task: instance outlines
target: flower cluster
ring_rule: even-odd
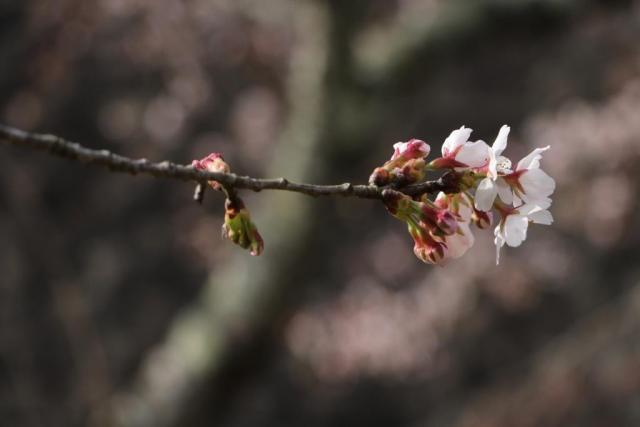
[[[249,212],[246,208],[243,201],[233,192],[227,191],[221,184],[216,181],[208,181],[208,184],[215,190],[223,191],[227,197],[225,203],[225,212],[224,223],[222,227],[222,236],[245,249],[249,249],[252,256],[257,256],[262,253],[264,246],[264,242],[255,225],[251,220]],[[230,173],[230,167],[224,160],[220,153],[212,153],[200,160],[193,160],[192,165],[194,169],[205,171],[214,172]]]
[[[494,231],[497,263],[501,248],[506,244],[515,248],[525,240],[529,223],[550,225],[553,220],[550,212],[551,196],[555,189],[555,181],[539,167],[542,155],[549,147],[537,148],[517,163],[516,167],[512,169],[512,162],[501,154],[506,148],[510,127],[503,126],[491,147],[482,140],[469,141],[472,130],[463,126],[451,133],[442,145],[442,155],[427,164],[424,159],[431,151],[425,142],[413,139],[409,142],[394,144],[394,155],[381,167],[375,169],[370,179],[371,184],[379,186],[393,185],[397,187],[422,180],[427,170],[448,170],[459,177],[457,187],[440,194],[431,202],[424,194],[418,198],[412,198],[398,191],[387,189],[383,191],[383,200],[389,212],[398,219],[407,223],[410,234],[415,241],[414,252],[418,258],[427,263],[442,265],[450,259],[461,257],[473,244],[474,240],[470,225],[483,229],[490,227],[493,221],[493,210],[500,216]]]

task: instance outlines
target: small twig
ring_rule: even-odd
[[[197,170],[191,166],[177,164],[166,161],[156,163],[143,159],[134,159],[119,155],[106,150],[95,150],[53,135],[32,133],[10,127],[0,124],[0,141],[11,144],[48,152],[52,155],[79,161],[83,163],[103,166],[114,172],[124,172],[132,174],[145,174],[158,177],[198,182],[202,186],[212,180],[219,182],[225,188],[234,190],[245,189],[254,191],[269,190],[280,190],[300,193],[312,196],[325,196],[336,195],[368,199],[382,199],[382,188],[371,185],[355,185],[348,183],[333,185],[319,185],[291,182],[285,178],[261,179],[237,175],[232,173],[208,172]],[[440,179],[407,186],[398,190],[408,195],[415,196],[426,193],[430,194],[450,189],[451,185],[445,173]],[[197,200],[200,194],[197,190],[193,198]]]
[[[202,204],[206,190],[207,185],[200,183],[198,183],[195,188],[193,198],[197,203]]]
[[[242,200],[239,197],[235,188],[228,186],[222,185],[221,190],[224,194],[228,202],[232,203],[233,206],[237,207],[237,209],[241,209],[244,205]]]

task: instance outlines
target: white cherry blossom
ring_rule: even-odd
[[[486,167],[489,161],[489,146],[483,141],[470,142],[469,140],[472,130],[463,126],[453,131],[445,140],[442,147],[442,157],[433,162],[437,167],[444,168],[454,168],[457,170],[462,170],[471,168],[476,169]]]
[[[462,147],[455,158],[457,161],[463,163],[467,168],[478,169],[484,168],[489,164],[490,158],[490,148],[482,139],[475,142],[469,142]]]
[[[508,212],[502,212],[503,217],[499,224],[494,231],[496,250],[496,264],[499,264],[500,250],[505,243],[509,246],[514,247],[518,247],[526,239],[528,226],[530,222],[546,225],[551,225],[553,221],[552,215],[546,208],[533,204],[525,204]]]
[[[516,169],[513,173],[505,176],[505,179],[513,191],[514,201],[520,199],[527,203],[536,204],[544,208],[550,207],[551,203],[550,195],[555,191],[555,180],[543,171],[540,167],[540,161],[542,157],[542,153],[548,150],[550,146],[534,149],[530,154],[518,162]]]
[[[506,148],[508,136],[511,128],[503,124],[492,146],[488,151],[489,159],[486,176],[479,184],[476,190],[475,199],[475,208],[482,211],[489,211],[492,207],[497,195],[506,203],[512,203],[511,190],[508,185],[499,175],[499,173],[504,174],[510,172],[511,163],[509,159],[501,155]]]
[[[486,177],[480,182],[477,188],[475,198],[475,205],[478,210],[489,211],[498,195],[504,203],[518,205],[523,203],[532,203],[547,209],[551,204],[550,196],[555,191],[555,181],[540,168],[540,161],[543,153],[551,147],[537,148],[524,158],[518,162],[515,172],[511,170],[511,163],[508,158],[501,156],[502,151],[506,148],[507,138],[510,128],[505,125],[501,129],[491,149],[489,164]]]
[[[467,142],[473,130],[465,127],[464,125],[459,128],[451,132],[450,136],[446,138],[442,146],[442,156],[446,158],[455,157],[459,151]]]

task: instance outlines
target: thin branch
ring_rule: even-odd
[[[203,184],[213,179],[228,189],[245,189],[254,191],[269,190],[280,190],[300,193],[316,197],[334,195],[370,199],[382,199],[382,188],[370,185],[356,185],[349,183],[333,185],[318,185],[292,182],[284,178],[261,179],[238,175],[231,173],[209,172],[197,170],[188,165],[181,165],[166,161],[156,163],[143,159],[134,159],[119,155],[106,150],[95,150],[53,135],[32,133],[10,127],[0,124],[0,141],[11,144],[48,152],[52,155],[79,161],[83,163],[103,166],[114,172],[124,172],[132,174],[146,174],[151,176],[197,182]],[[452,183],[447,173],[440,179],[407,186],[399,190],[408,195],[414,196],[427,193],[450,190]]]

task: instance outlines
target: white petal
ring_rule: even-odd
[[[547,210],[548,206],[539,204],[527,203],[517,208],[520,215],[529,217],[531,219],[538,214],[543,211]],[[547,214],[542,214],[545,215]]]
[[[466,128],[463,126],[459,129],[457,129],[452,132],[449,137],[446,138],[442,146],[442,154],[445,158],[449,153],[454,153],[458,148],[466,143],[471,135],[472,129]]]
[[[505,240],[502,234],[500,225],[495,228],[494,232],[495,238],[494,237],[494,242],[496,246],[496,265],[499,265],[500,255],[500,249],[504,246]]]
[[[526,201],[532,201],[545,199],[555,191],[556,184],[554,179],[540,169],[529,169],[519,177],[519,182],[524,190],[523,199]]]
[[[510,215],[505,219],[504,230],[504,235],[507,245],[514,247],[518,247],[526,239],[526,235],[528,226],[528,218],[524,216],[518,215]]]
[[[535,223],[545,225],[550,225],[553,223],[553,219],[552,215],[549,211],[545,209],[546,210],[539,210],[528,215],[528,218]]]
[[[473,168],[478,168],[486,166],[489,164],[490,154],[491,148],[483,141],[477,141],[472,143],[468,143],[463,146],[455,157],[456,160],[465,164]]]
[[[525,204],[524,204],[517,207],[519,215],[526,216],[539,211],[545,209],[535,204],[529,203]]]
[[[541,208],[542,209],[547,209],[551,206],[552,202],[552,199],[548,197],[540,197],[534,198],[523,195],[523,198],[526,204],[529,204],[537,206]]]
[[[475,239],[467,223],[459,223],[458,233],[459,231],[463,234],[455,234],[446,238],[447,248],[447,256],[453,258],[458,258],[462,256],[474,243]]]
[[[514,192],[513,197],[513,206],[517,207],[523,204],[523,202]]]
[[[541,191],[530,191],[522,195],[522,198],[526,203],[539,206],[543,209],[547,209],[551,204],[552,201],[551,198],[545,195],[544,196],[545,192]]]
[[[497,170],[497,160],[495,154],[493,150],[488,150],[489,158],[487,176],[494,180],[498,177]]]
[[[511,187],[507,184],[505,180],[499,177],[496,181],[497,191],[500,198],[503,202],[509,205],[513,203],[513,193]]]
[[[516,170],[528,169],[532,169],[539,168],[539,163],[542,156],[541,153],[546,151],[551,147],[546,145],[546,147],[534,149],[531,153],[519,161],[517,165]]]
[[[472,215],[473,211],[473,210],[470,203],[466,200],[466,198],[461,197],[459,198],[458,207],[458,214],[461,218],[462,221],[467,222],[469,221]]]
[[[507,145],[507,141],[510,130],[510,127],[506,125],[503,125],[500,130],[498,135],[496,138],[492,147],[492,151],[494,152],[496,157],[500,156],[502,152],[503,152]]]
[[[487,177],[482,180],[479,184],[476,190],[475,197],[475,205],[476,209],[486,212],[491,210],[492,207],[497,194],[497,187],[492,179]]]

